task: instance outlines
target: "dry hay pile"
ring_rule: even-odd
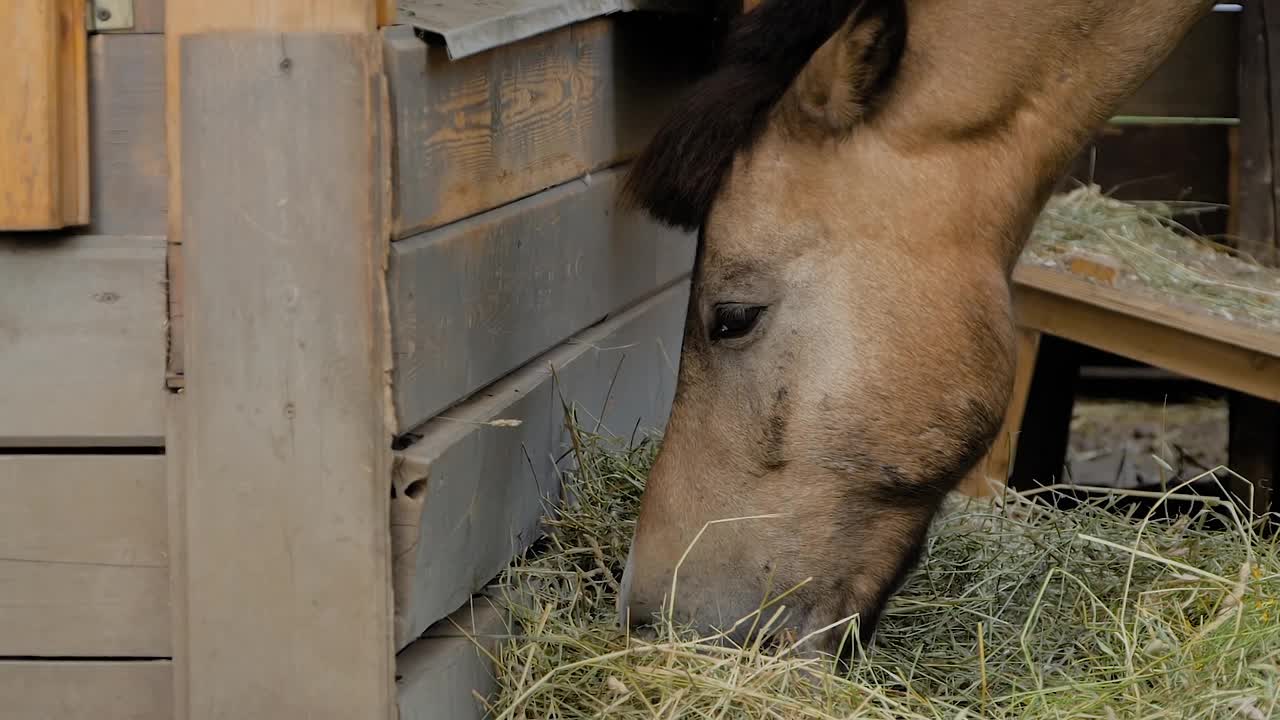
[[[1280,716],[1280,546],[1242,518],[1234,505],[1204,497],[1190,517],[1164,513],[1159,502],[1139,515],[1108,509],[1118,498],[1105,493],[1071,511],[1053,509],[1040,495],[1010,495],[1001,502],[958,501],[944,511],[931,535],[927,557],[886,613],[876,644],[843,675],[831,665],[787,655],[786,648],[726,647],[666,625],[654,640],[644,641],[617,628],[614,602],[639,500],[655,445],[648,441],[629,447],[578,431],[575,441],[577,469],[563,479],[577,501],[548,520],[553,534],[545,547],[509,568],[497,592],[515,622],[494,655],[500,691],[488,700],[490,717],[507,719],[630,718],[1246,718],[1252,720]]]
[[[1165,301],[1173,300],[1225,318],[1280,329],[1280,270],[1264,266],[1253,259],[1211,239],[1197,235],[1177,219],[1184,216],[1222,209],[1211,204],[1187,202],[1133,202],[1117,200],[1105,194],[1094,184],[1053,196],[1038,220],[1022,258],[1024,262],[1056,267],[1074,255],[1099,256],[1119,265],[1128,284],[1157,293]]]

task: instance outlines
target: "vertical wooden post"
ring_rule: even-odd
[[[374,0],[170,0],[166,8],[171,234],[181,271],[182,393],[171,406],[171,513],[174,541],[176,717],[185,720],[221,718],[392,718],[395,714],[389,528],[391,422],[384,282],[388,242],[386,100]]]
[[[1280,102],[1280,8],[1269,8],[1263,0],[1252,0],[1242,5],[1239,80],[1240,125],[1238,143],[1237,207],[1233,208],[1241,248],[1269,264],[1280,265],[1277,229],[1280,224],[1280,199],[1275,181],[1276,166],[1280,161],[1280,144],[1277,140],[1278,127],[1275,110]]]
[[[1080,368],[1080,346],[1065,339],[1044,334],[1040,342],[1036,367],[1030,379],[1023,426],[1019,438],[1018,453],[1014,460],[1009,482],[1015,487],[1028,487],[1062,481],[1070,434],[1070,423],[1074,407],[1075,390]]]

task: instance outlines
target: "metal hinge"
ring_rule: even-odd
[[[133,29],[134,22],[133,0],[89,0],[86,4],[86,26],[89,32],[96,32]]]

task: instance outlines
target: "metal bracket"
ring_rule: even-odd
[[[86,26],[89,32],[128,30],[133,28],[135,23],[134,16],[133,0],[90,0],[86,4]]]

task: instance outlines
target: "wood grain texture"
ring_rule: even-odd
[[[0,30],[0,66],[5,68],[5,79],[0,84],[0,231],[57,229],[89,222],[88,90],[84,0],[8,0]]]
[[[180,215],[182,204],[180,170],[181,85],[180,44],[184,37],[191,34],[221,31],[299,32],[306,31],[373,32],[376,26],[376,0],[221,0],[215,3],[204,0],[165,0],[166,76],[166,126],[168,142],[170,219],[168,236],[171,242],[182,242]]]
[[[427,46],[406,25],[383,30],[397,139],[395,186],[395,236],[399,238],[481,212],[624,160],[639,151],[690,74],[689,28],[672,22],[659,26],[660,19],[619,15],[574,25],[453,62],[443,46]],[[665,43],[651,41],[660,27]]]
[[[167,546],[165,516],[164,460],[162,456],[28,455],[0,455],[0,578],[0,597],[4,598],[0,621],[0,656],[153,657],[169,655]]]
[[[189,612],[187,598],[188,576],[186,570],[186,482],[185,464],[188,456],[186,444],[187,430],[186,395],[181,391],[168,393],[166,412],[165,467],[167,546],[169,573],[169,613],[166,619],[170,628],[171,661],[173,666],[172,720],[187,720],[189,713],[188,673],[189,653],[187,638]]]
[[[1120,288],[1104,288],[1061,272],[1022,264],[1015,269],[1015,308],[1021,325],[1197,379],[1271,400],[1280,402],[1280,336],[1239,323],[1174,307]]]
[[[493,653],[508,634],[505,616],[493,601],[483,597],[476,597],[468,604],[437,624],[423,637],[406,648],[397,657],[399,720],[483,720],[486,716],[484,707],[477,699],[477,695],[487,698],[497,689],[492,662],[486,652]]]
[[[93,35],[90,39],[91,158],[91,187],[92,207],[90,233],[112,235],[164,235],[167,230],[167,169],[164,117],[164,39],[158,34]]]
[[[163,238],[80,236],[58,238],[0,235],[0,377],[22,379],[0,383],[0,447],[65,445],[84,446],[160,446],[163,438],[165,287]]]
[[[540,535],[545,504],[559,500],[557,461],[569,446],[561,400],[577,408],[581,422],[590,429],[603,422],[601,432],[627,437],[636,429],[661,429],[665,424],[674,392],[688,293],[688,281],[682,282],[585,332],[505,378],[417,431],[421,439],[397,455],[392,516],[397,647],[404,647],[434,623],[458,608]],[[498,419],[521,420],[519,427],[492,427],[485,424]]]
[[[169,661],[85,661],[69,662],[0,660],[0,720],[171,720],[171,667]]]
[[[394,386],[399,429],[410,429],[607,315],[642,298],[691,270],[695,245],[693,236],[668,229],[637,213],[621,214],[613,209],[621,179],[619,171],[606,171],[586,181],[577,181],[393,245],[389,281],[395,355]]]
[[[1236,85],[1240,12],[1211,12],[1195,25],[1153,74],[1117,111],[1116,115],[1235,118],[1238,112]]]
[[[383,293],[387,241],[382,233],[381,192],[384,174],[378,115],[382,108],[379,46],[371,33],[227,33],[187,36],[182,43],[182,212],[186,269],[185,513],[186,686],[189,718],[389,718],[394,708],[388,503],[390,470]]]
[[[1236,203],[1233,208],[1237,223],[1240,247],[1265,263],[1280,267],[1280,191],[1275,182],[1277,165],[1280,161],[1280,118],[1276,118],[1275,109],[1280,99],[1280,11],[1262,2],[1247,2],[1242,9],[1238,81],[1241,123],[1239,130],[1238,174]]]

